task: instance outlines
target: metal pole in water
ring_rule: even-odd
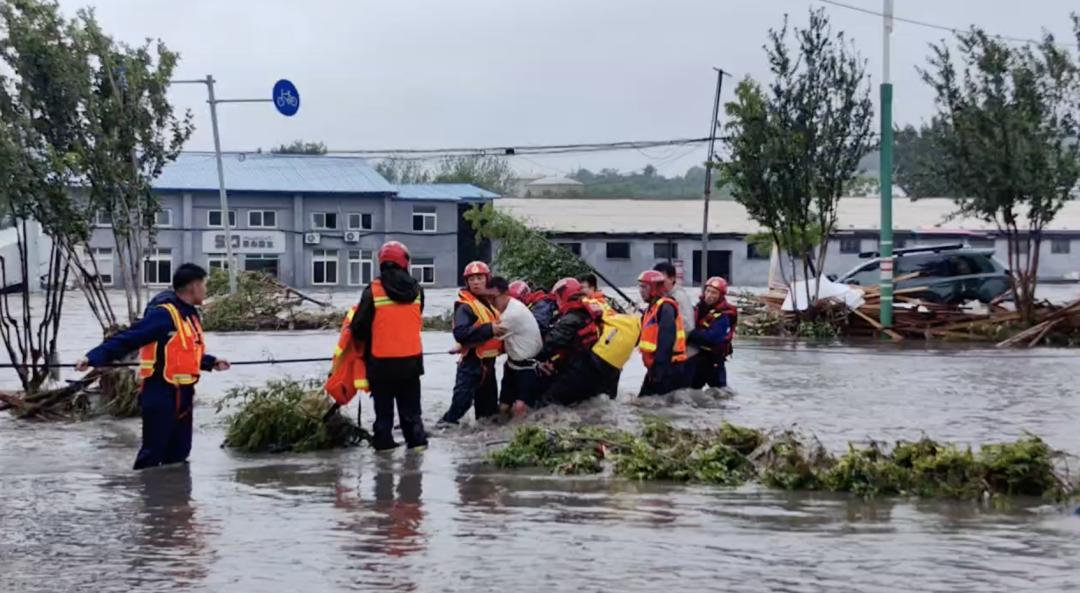
[[[712,170],[715,165],[714,160],[714,151],[718,121],[718,112],[723,78],[725,73],[722,69],[714,68],[717,73],[717,80],[710,129],[709,144],[706,165],[703,214],[703,224],[701,258],[701,285],[703,286],[709,276],[708,265],[709,228],[709,211],[712,181]]]
[[[209,74],[206,78],[208,93],[216,160],[219,185],[220,206],[226,247],[226,258],[229,280],[229,294],[235,294],[237,289],[237,276],[236,267],[233,257],[229,209],[223,169],[223,165],[216,108],[217,103],[214,92],[214,78]]]
[[[891,328],[893,324],[893,282],[894,273],[892,213],[892,148],[893,141],[892,118],[892,87],[890,79],[890,41],[893,25],[893,0],[884,0],[883,21],[883,75],[881,87],[881,116],[880,120],[881,132],[880,163],[880,273],[881,279],[880,306],[880,323],[886,328]]]

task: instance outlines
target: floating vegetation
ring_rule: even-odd
[[[492,461],[502,468],[541,467],[558,474],[596,474],[611,466],[615,476],[641,480],[665,480],[734,486],[753,480],[767,486],[787,490],[820,490],[850,493],[866,497],[896,495],[977,500],[987,497],[1022,495],[1061,501],[1076,493],[1076,485],[1056,472],[1054,460],[1059,456],[1040,439],[1030,435],[1013,442],[987,445],[976,451],[924,438],[914,442],[902,441],[890,449],[876,442],[863,447],[852,445],[839,458],[828,453],[818,440],[790,431],[767,434],[758,430],[724,423],[719,429],[703,430],[679,429],[662,420],[649,419],[639,433],[607,428],[590,427],[549,430],[534,426],[520,428],[508,445],[492,453]]]
[[[230,404],[238,404],[239,408],[228,418],[224,446],[247,452],[301,452],[353,446],[370,439],[368,433],[338,410],[331,412],[332,402],[323,394],[321,381],[283,379],[268,381],[265,385],[231,388],[217,406],[218,412]]]
[[[211,273],[207,288],[210,297],[202,311],[202,323],[206,331],[224,332],[237,331],[326,329],[338,328],[345,312],[336,310],[327,303],[316,300],[268,275],[254,272],[243,272],[238,275],[236,294],[228,294],[228,276],[223,270],[215,269]],[[315,309],[302,307],[305,302],[315,305]]]

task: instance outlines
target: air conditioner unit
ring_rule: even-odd
[[[355,231],[349,231],[344,233],[344,242],[349,243],[358,243],[360,239],[360,233]]]
[[[304,243],[307,245],[318,245],[321,240],[320,234],[316,232],[309,232],[304,234]]]

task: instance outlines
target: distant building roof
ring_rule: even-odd
[[[448,201],[475,200],[485,200],[499,198],[499,194],[486,190],[471,184],[441,183],[433,184],[403,184],[397,186],[397,197],[405,199],[440,200]]]
[[[311,193],[394,193],[396,188],[372,168],[365,159],[356,157],[291,155],[265,153],[253,153],[241,154],[231,153],[223,156],[223,165],[227,190],[234,191]],[[219,187],[215,157],[213,153],[192,153],[182,153],[176,161],[166,166],[153,185],[155,189],[166,191],[217,191]]]
[[[582,182],[572,179],[564,177],[544,177],[527,183],[528,188],[529,187],[565,185],[578,186],[584,186]]]
[[[702,200],[646,200],[577,198],[573,199],[528,198],[524,199],[502,199],[495,204],[498,209],[526,220],[531,226],[551,232],[593,234],[701,234]],[[951,198],[927,198],[921,199],[893,198],[893,223],[896,230],[935,232],[960,231],[997,232],[995,225],[975,218],[956,216],[957,206]],[[714,200],[710,206],[709,233],[743,235],[759,232],[763,229],[748,216],[744,207],[732,200]],[[837,231],[878,231],[880,219],[880,201],[872,198],[842,198],[839,205]],[[1046,231],[1080,231],[1080,201],[1068,201]]]

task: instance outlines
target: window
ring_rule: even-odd
[[[253,228],[276,228],[276,211],[262,211],[254,210],[248,212],[248,227]]]
[[[1056,254],[1069,254],[1071,250],[1071,241],[1068,239],[1051,239],[1051,253]]]
[[[338,228],[337,215],[336,213],[326,212],[315,212],[311,214],[312,229],[317,230],[335,230]]]
[[[348,253],[348,284],[351,286],[367,285],[372,281],[374,264],[371,251],[351,250]]]
[[[580,257],[582,244],[579,242],[571,242],[567,243],[559,243],[560,246],[568,250],[575,255]]]
[[[947,277],[952,274],[947,256],[932,254],[920,254],[906,255],[896,259],[894,275],[900,276],[918,272],[920,278]]]
[[[606,257],[609,259],[630,259],[630,244],[627,242],[608,242],[606,245]]]
[[[208,210],[207,226],[213,228],[222,228],[222,210]],[[230,228],[236,228],[236,214],[235,210],[230,210],[228,214]]]
[[[349,213],[347,216],[347,226],[348,230],[373,230],[373,216],[369,213]]]
[[[207,265],[210,270],[216,269],[227,270],[229,267],[226,254],[207,254]]]
[[[420,232],[436,232],[437,228],[437,218],[435,206],[417,206],[413,208],[412,221],[413,231]]]
[[[654,243],[654,258],[656,259],[669,260],[678,258],[678,244],[666,242]]]
[[[907,243],[907,238],[899,238],[894,236],[893,242],[893,246],[894,250],[897,249],[904,249]]]
[[[411,275],[422,285],[431,285],[435,283],[435,270],[433,258],[414,258],[411,263],[410,270]]]
[[[107,212],[102,212],[100,211],[95,214],[95,225],[101,227],[111,227],[113,223],[111,214]]]
[[[167,208],[163,208],[155,212],[154,217],[154,226],[159,227],[172,227],[172,210]]]
[[[847,284],[854,284],[862,286],[867,286],[878,285],[880,281],[879,261],[875,261],[869,263],[850,276],[846,281]]]
[[[861,240],[857,238],[840,238],[840,253],[845,254],[858,254],[861,250]]]
[[[989,273],[994,271],[993,265],[986,257],[960,256],[953,256],[949,258],[949,276],[966,276],[984,273]]]
[[[171,249],[166,248],[148,249],[144,263],[144,272],[143,279],[145,284],[150,285],[165,285],[171,283],[172,271],[172,262]]]
[[[113,286],[113,248],[90,248],[84,258],[83,266],[89,276],[94,275],[95,271],[103,286]]]
[[[279,259],[277,255],[271,254],[250,254],[245,256],[244,265],[244,271],[260,272],[276,278],[279,274]]]
[[[771,259],[771,254],[770,250],[761,251],[755,243],[747,243],[747,259],[755,260]]]
[[[336,285],[338,281],[338,252],[334,250],[317,249],[313,251],[312,264],[312,283],[315,285]]]
[[[1029,252],[1029,242],[1025,239],[1022,238],[1017,240],[1016,247],[1017,253],[1020,255],[1027,255]]]

